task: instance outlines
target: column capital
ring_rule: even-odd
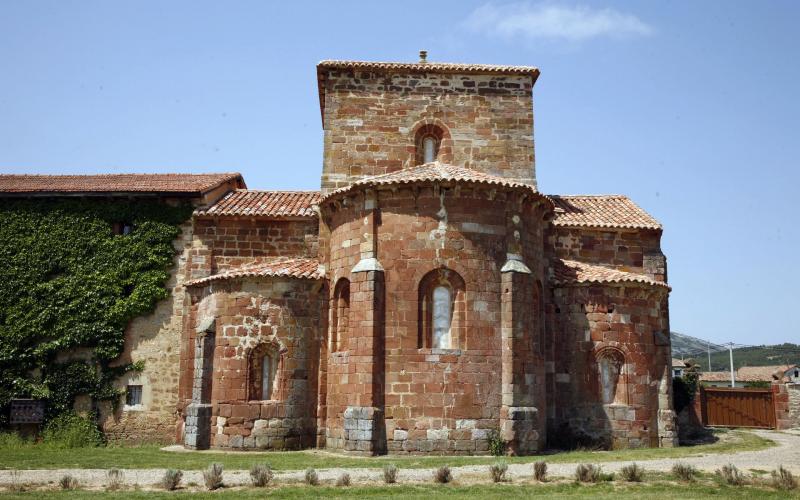
[[[522,256],[518,254],[508,253],[506,262],[501,269],[501,273],[515,272],[520,273],[528,274],[532,274],[531,270],[525,264],[522,260]]]
[[[384,268],[377,258],[373,257],[362,258],[352,269],[350,273],[368,272],[370,271],[383,272]]]

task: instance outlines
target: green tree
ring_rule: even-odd
[[[685,361],[685,368],[681,377],[677,377],[673,378],[673,399],[675,412],[679,413],[685,408],[691,405],[696,395],[698,389],[700,372],[700,368],[697,362],[693,358]]]

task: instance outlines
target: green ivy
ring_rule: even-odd
[[[172,243],[180,233],[180,226],[192,213],[189,205],[173,206],[158,202],[137,200],[35,199],[13,200],[0,200],[0,425],[7,416],[8,404],[12,398],[30,397],[45,399],[48,419],[70,410],[76,395],[88,395],[95,401],[112,401],[116,407],[120,394],[113,386],[114,379],[126,371],[143,368],[135,365],[109,366],[123,351],[125,326],[134,318],[152,311],[157,302],[169,296],[165,286],[175,253]],[[113,223],[133,223],[133,231],[126,235],[114,235]],[[82,359],[77,359],[76,353],[83,353]]]

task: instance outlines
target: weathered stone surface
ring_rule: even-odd
[[[105,420],[106,431],[120,439],[176,440],[192,447],[291,449],[315,446],[356,453],[485,454],[494,435],[506,440],[512,454],[539,452],[549,440],[568,434],[582,435],[617,446],[670,446],[676,439],[671,390],[667,288],[638,283],[604,282],[554,286],[551,278],[555,259],[569,259],[666,280],[666,260],[660,248],[661,230],[554,226],[550,203],[525,186],[535,186],[531,76],[331,70],[325,80],[325,144],[322,189],[326,195],[312,217],[194,217],[179,240],[169,300],[162,301],[154,314],[131,323],[125,355],[147,361],[141,379],[146,387],[144,411],[124,411]],[[390,173],[419,164],[419,133],[437,134],[439,161],[526,184],[521,187],[437,179],[381,186],[367,185],[331,194],[335,190],[372,175]],[[243,277],[184,287],[185,282],[284,258],[317,259],[324,279]],[[449,328],[440,332],[449,342],[433,343],[430,296],[438,286],[450,293]],[[262,399],[261,349],[274,349],[277,366],[269,399]],[[209,353],[199,354],[195,340],[212,331],[215,344]],[[208,415],[198,413],[197,404],[208,405]]]

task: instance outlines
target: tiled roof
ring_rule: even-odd
[[[779,372],[781,378],[787,370],[796,368],[798,365],[779,365],[775,366],[742,367],[740,367],[737,371],[735,380],[745,382],[768,381],[773,381],[773,375]]]
[[[710,372],[704,372],[700,373],[699,380],[707,382],[730,382],[730,372],[716,371]]]
[[[509,188],[519,188],[529,190],[535,193],[536,189],[531,185],[513,181],[474,170],[469,168],[450,165],[437,162],[432,162],[418,166],[380,175],[363,178],[354,182],[350,185],[331,192],[323,196],[323,200],[348,191],[354,187],[424,183],[425,182],[445,181],[486,184]]]
[[[528,74],[538,76],[540,72],[538,68],[531,66],[496,65],[460,63],[422,62],[383,62],[336,60],[324,60],[317,64],[318,70],[335,69],[372,70],[398,72],[402,71],[415,72],[426,72],[472,74]]]
[[[325,82],[328,70],[363,70],[367,71],[396,72],[461,74],[532,75],[532,83],[535,83],[540,73],[538,68],[531,66],[520,66],[498,65],[453,63],[423,62],[406,63],[400,62],[379,62],[335,60],[324,60],[317,64],[318,91],[321,111],[324,120],[325,100]]]
[[[230,270],[222,273],[185,282],[185,286],[200,286],[216,281],[246,278],[281,277],[307,279],[319,279],[324,276],[317,259],[305,258],[277,258],[272,261]]]
[[[676,367],[685,368],[686,364],[684,360],[679,359],[675,358],[672,358],[672,367]]]
[[[558,285],[568,285],[592,283],[602,284],[619,283],[639,283],[648,285],[664,287],[670,289],[666,283],[655,280],[646,275],[628,272],[602,266],[569,260],[558,259],[553,262],[553,282]]]
[[[661,224],[627,197],[622,195],[600,195],[596,196],[584,195],[565,196],[561,195],[548,195],[555,205],[555,215],[553,221],[554,226],[576,227],[619,228],[648,229],[662,229]]]
[[[774,366],[740,367],[735,373],[735,382],[770,382],[775,379],[773,375],[778,374],[782,377],[786,371],[796,368],[798,365],[778,365]],[[730,382],[730,371],[720,371],[718,372],[703,372],[700,376],[700,381],[715,382]]]
[[[244,182],[240,173],[219,173],[215,174],[110,174],[88,175],[0,175],[0,193],[16,193],[20,194],[31,193],[125,193],[148,192],[192,194],[202,194],[228,181],[238,180],[240,186],[244,188]]]
[[[320,202],[320,192],[268,191],[246,190],[237,190],[229,193],[209,207],[196,210],[195,215],[202,216],[249,216],[272,217],[313,217],[317,215],[312,207]]]

